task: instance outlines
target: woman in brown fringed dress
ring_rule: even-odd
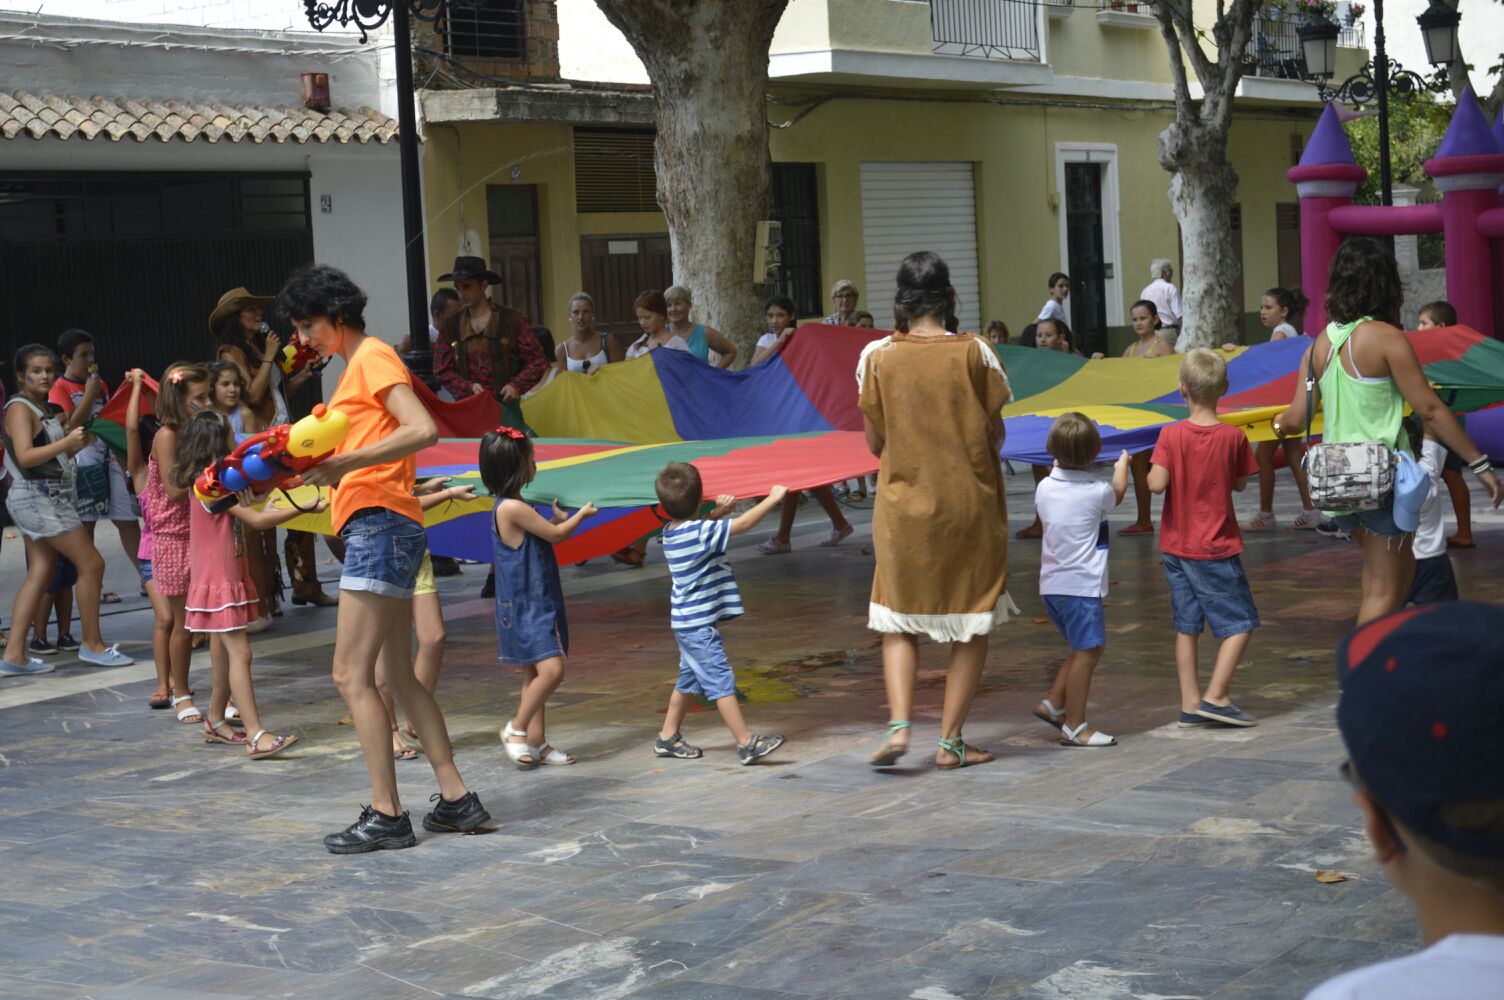
[[[943,770],[988,762],[993,755],[966,744],[961,731],[979,683],[991,631],[1019,611],[1006,592],[1007,531],[1005,498],[999,451],[1003,440],[1002,408],[1012,394],[996,353],[975,335],[947,333],[957,304],[946,264],[928,252],[909,255],[899,269],[894,334],[867,346],[858,365],[859,400],[869,445],[881,461],[873,528],[876,567],[869,610],[869,628],[882,633],[884,670],[891,717],[888,734],[871,763],[888,767],[908,751],[919,634],[951,645],[936,765]]]

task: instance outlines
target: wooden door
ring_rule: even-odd
[[[651,289],[663,290],[672,284],[672,263],[669,237],[663,234],[638,234],[581,237],[582,272],[584,289],[595,301],[597,328],[618,338],[625,347],[640,334],[633,304],[640,292]]]

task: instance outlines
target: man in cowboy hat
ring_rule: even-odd
[[[501,404],[503,423],[525,430],[519,403],[521,396],[539,383],[547,372],[548,362],[527,318],[521,312],[493,302],[486,291],[503,280],[480,257],[457,256],[451,272],[440,276],[440,281],[452,281],[464,306],[445,320],[434,346],[434,376],[458,399],[487,392]]]

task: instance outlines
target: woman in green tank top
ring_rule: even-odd
[[[1369,238],[1353,238],[1344,243],[1331,262],[1326,307],[1331,322],[1301,360],[1301,373],[1314,362],[1325,426],[1324,441],[1335,443],[1378,441],[1407,452],[1411,449],[1401,427],[1406,403],[1423,420],[1428,431],[1465,460],[1488,491],[1496,508],[1504,498],[1504,485],[1430,385],[1408,339],[1396,325],[1403,293],[1395,259],[1381,243]],[[1338,524],[1354,533],[1363,548],[1362,598],[1358,614],[1359,625],[1401,607],[1415,570],[1411,535],[1400,531],[1387,508],[1338,516]],[[1281,436],[1302,434],[1307,420],[1304,380],[1302,376],[1290,407],[1274,419],[1274,428]]]

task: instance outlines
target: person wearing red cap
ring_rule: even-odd
[[[1307,1000],[1419,1000],[1496,997],[1504,993],[1504,731],[1497,722],[1504,707],[1504,609],[1475,602],[1444,602],[1396,611],[1361,626],[1343,640],[1335,658],[1341,687],[1336,720],[1350,757],[1342,772],[1352,782],[1368,838],[1388,880],[1415,906],[1425,950],[1338,976],[1308,994]]]

